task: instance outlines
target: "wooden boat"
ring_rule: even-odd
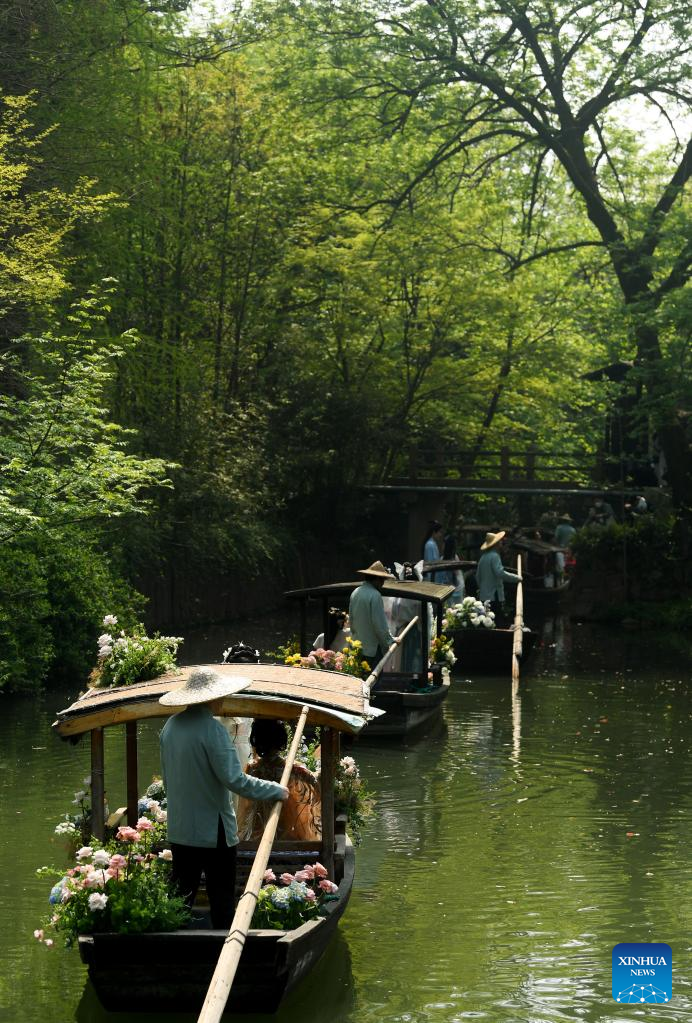
[[[469,674],[507,674],[511,671],[514,630],[510,628],[500,628],[490,629],[480,626],[460,629],[450,634],[454,642],[454,651],[457,658],[455,673],[464,675]],[[523,630],[523,641],[522,666],[526,663],[536,643],[537,634],[529,630]]]
[[[528,605],[556,606],[569,590],[570,581],[558,564],[558,555],[565,555],[566,549],[540,539],[521,536],[513,536],[508,540],[509,546],[521,554],[524,570],[524,599]]]
[[[426,666],[424,671],[417,672],[389,671],[385,668],[370,696],[371,708],[386,712],[384,717],[374,718],[367,726],[366,737],[381,736],[399,737],[419,729],[438,713],[448,695],[450,682],[449,673],[442,670],[442,665],[429,665],[430,638],[428,624],[428,605],[432,605],[436,623],[436,634],[440,636],[443,604],[455,589],[452,585],[413,580],[408,581],[386,580],[382,590],[383,597],[398,597],[421,602],[421,663]],[[310,601],[321,603],[323,627],[326,635],[330,605],[336,603],[347,608],[351,593],[361,584],[360,580],[321,585],[287,592],[284,596],[300,601],[300,651],[306,655],[310,649],[307,633],[307,612]]]
[[[269,863],[277,875],[320,860],[338,886],[338,899],[325,905],[326,915],[290,931],[249,930],[227,1008],[244,1012],[272,1012],[319,960],[343,915],[351,893],[355,864],[354,849],[345,833],[345,821],[334,820],[333,780],[341,733],[356,734],[370,718],[382,713],[370,707],[360,680],[340,673],[275,665],[211,665],[218,674],[252,679],[248,688],[223,700],[222,715],[297,720],[304,705],[309,706],[308,723],[322,726],[322,841],[274,843]],[[99,999],[107,1010],[199,1011],[228,932],[211,929],[206,907],[194,905],[195,926],[166,933],[124,934],[96,933],[79,937],[79,950]],[[90,690],[58,715],[53,727],[59,736],[74,741],[84,734],[90,735],[93,815],[92,828],[95,837],[104,838],[104,729],[125,726],[128,806],[127,821],[133,827],[138,818],[137,722],[149,718],[162,718],[176,710],[159,704],[159,696],[182,685],[197,666],[184,668],[149,682],[116,689]],[[238,880],[241,892],[258,844],[254,842],[239,845]]]

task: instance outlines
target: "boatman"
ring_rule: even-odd
[[[163,706],[186,709],[168,719],[160,735],[161,766],[167,801],[167,827],[172,856],[172,881],[191,908],[204,871],[213,929],[228,929],[233,919],[235,891],[237,824],[230,795],[231,791],[255,800],[284,800],[288,798],[288,789],[275,782],[251,777],[243,772],[237,753],[227,731],[214,715],[220,713],[223,699],[247,687],[250,679],[223,677],[208,668],[193,670],[184,686],[162,696],[159,701]]]
[[[518,584],[518,575],[505,569],[500,557],[499,551],[501,543],[505,536],[505,531],[500,531],[496,533],[488,532],[484,542],[481,546],[481,554],[476,569],[476,574],[479,599],[483,602],[489,601],[497,619],[505,614],[504,603],[505,596],[504,589],[504,583]]]
[[[349,617],[352,637],[361,642],[363,655],[373,669],[394,641],[398,642],[391,634],[385,613],[381,590],[386,580],[396,578],[387,571],[381,561],[376,561],[366,570],[358,570],[358,574],[364,577],[364,582],[352,592],[349,605]]]

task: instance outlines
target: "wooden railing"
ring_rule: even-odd
[[[519,482],[527,483],[554,480],[575,483],[603,479],[603,467],[597,456],[580,451],[562,452],[539,451],[535,449],[515,450],[504,447],[498,450],[485,450],[475,451],[415,448],[410,450],[393,471],[391,481],[416,483],[428,480],[454,480],[462,482],[495,480],[502,483]]]

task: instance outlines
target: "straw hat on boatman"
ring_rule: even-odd
[[[488,532],[486,534],[485,540],[479,549],[482,551],[489,550],[497,546],[504,538],[507,532],[503,530],[496,533]]]
[[[358,570],[357,574],[364,576],[364,581],[352,592],[349,605],[349,617],[352,637],[361,642],[363,655],[373,668],[395,640],[391,634],[385,613],[383,599],[380,591],[387,580],[396,578],[385,567],[381,561],[375,561],[366,569]]]
[[[505,569],[500,557],[499,547],[506,534],[504,530],[496,533],[488,532],[484,542],[481,546],[481,555],[478,561],[476,572],[479,599],[483,602],[488,602],[497,619],[506,614],[504,606],[505,595],[504,588],[504,582],[516,584],[519,576]]]
[[[184,684],[159,699],[162,706],[185,709],[167,719],[160,736],[161,767],[167,799],[167,827],[172,856],[172,882],[190,907],[193,903],[204,871],[212,925],[216,929],[228,929],[233,917],[236,864],[237,824],[230,793],[234,792],[251,799],[286,800],[289,790],[276,782],[250,777],[243,770],[235,747],[226,729],[214,716],[215,702],[244,689],[251,683],[249,679],[203,668],[193,670]]]

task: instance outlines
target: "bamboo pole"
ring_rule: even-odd
[[[223,1014],[250,926],[275,836],[283,803],[279,800],[274,805],[262,836],[245,889],[238,903],[230,929],[226,937],[198,1019],[198,1023],[219,1023]],[[309,708],[304,705],[287,755],[280,785],[287,786],[298,748],[306,722]]]
[[[517,558],[517,573],[519,580],[517,587],[512,653],[512,680],[515,682],[519,680],[519,663],[523,650],[523,592],[522,559],[520,554]]]
[[[415,616],[404,628],[398,635],[371,673],[365,680],[364,685],[367,689],[369,694],[373,684],[378,678],[383,668],[405,636],[418,621],[418,616]]]

